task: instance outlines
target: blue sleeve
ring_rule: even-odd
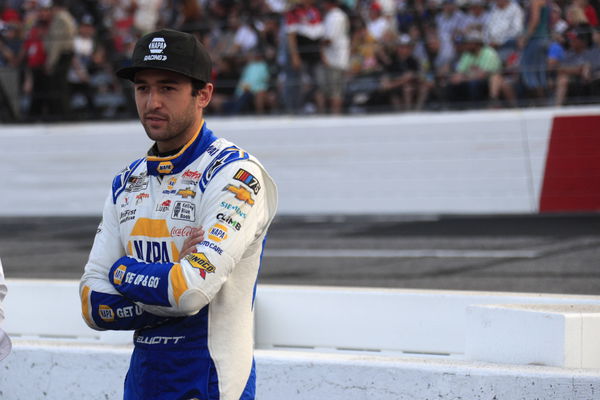
[[[550,46],[549,50],[548,51],[548,58],[557,60],[558,61],[562,61],[564,58],[564,50],[560,44],[553,42]]]
[[[156,326],[174,318],[160,317],[143,310],[133,302],[120,295],[103,293],[90,290],[89,296],[85,297],[89,299],[90,305],[89,309],[90,315],[87,317],[92,319],[97,328],[108,330],[134,330],[152,326]]]
[[[119,293],[131,300],[149,305],[170,306],[169,295],[169,274],[175,263],[149,263],[141,262],[131,257],[125,256],[117,260],[110,269],[109,274],[109,281]]]

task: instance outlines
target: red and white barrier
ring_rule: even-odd
[[[574,211],[596,211],[600,209],[600,107],[540,109],[334,117],[288,117],[223,119],[207,116],[207,124],[216,134],[230,139],[260,158],[278,183],[280,191],[280,214],[435,214],[528,213]],[[99,215],[113,176],[132,160],[141,156],[150,144],[138,121],[131,122],[22,126],[0,126],[0,136],[4,157],[0,186],[6,189],[0,197],[0,215]]]

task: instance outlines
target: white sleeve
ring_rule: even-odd
[[[160,315],[188,315],[196,313],[213,299],[251,245],[263,236],[274,213],[274,207],[269,200],[275,187],[270,182],[262,187],[266,179],[260,166],[252,161],[233,162],[218,173],[208,185],[202,197],[199,214],[199,220],[205,231],[205,240],[196,247],[196,252],[185,257],[172,267],[169,276],[169,307],[145,305],[140,304],[144,310]]]
[[[103,210],[102,221],[100,222],[88,260],[85,266],[84,273],[81,279],[80,290],[85,286],[89,286],[93,290],[113,294],[119,294],[108,279],[108,274],[111,267],[116,260],[125,255],[125,251],[121,241],[118,220],[112,200],[112,192],[106,199]]]

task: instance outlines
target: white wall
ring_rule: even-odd
[[[579,109],[549,109],[380,115],[376,116],[247,118],[231,119],[207,118],[207,125],[218,135],[230,139],[260,158],[278,182],[281,197],[279,214],[341,214],[444,213],[537,213],[552,118],[556,115],[579,115],[598,114],[600,107]],[[131,122],[53,125],[0,126],[0,144],[4,159],[0,183],[0,215],[99,215],[113,176],[130,161],[143,155],[150,144],[138,122]]]
[[[464,360],[465,344],[472,340],[471,349],[481,347],[479,341],[489,339],[468,335],[467,308],[474,304],[530,304],[595,305],[600,308],[600,296],[580,296],[487,292],[341,288],[259,285],[256,304],[257,388],[260,400],[354,400],[475,399],[527,400],[531,399],[592,400],[600,391],[600,370],[543,366],[495,364]],[[132,349],[132,332],[97,332],[86,327],[80,318],[77,281],[8,280],[9,294],[5,305],[7,318],[3,326],[13,339],[13,352],[0,365],[0,399],[20,400],[117,399],[122,397],[123,383]],[[515,349],[506,346],[505,339],[497,337],[495,345],[510,356]],[[557,333],[546,329],[543,337],[536,337],[547,347],[557,344],[544,339]],[[495,328],[516,331],[514,321]],[[497,321],[492,313],[474,322]],[[600,333],[599,325],[593,333],[596,339]]]
[[[536,366],[513,366],[441,360],[397,358],[388,358],[373,356],[339,355],[258,350],[256,354],[257,374],[257,400],[413,400],[417,399],[520,400],[558,399],[563,400],[595,400],[600,390],[600,376],[597,371],[573,370]],[[122,398],[124,378],[132,348],[109,346],[80,346],[73,348],[69,346],[37,343],[16,345],[12,354],[0,365],[0,398],[10,400],[30,400],[34,399],[57,400],[74,399],[101,400]]]

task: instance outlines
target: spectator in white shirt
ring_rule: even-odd
[[[322,42],[322,52],[323,66],[319,70],[318,82],[321,89],[318,98],[318,107],[320,112],[324,112],[326,108],[326,102],[329,103],[331,113],[336,114],[340,114],[342,110],[345,82],[345,76],[349,67],[350,59],[350,38],[349,19],[345,12],[340,9],[337,0],[324,0],[323,7],[325,13],[324,24],[325,33]]]
[[[451,58],[455,56],[455,51],[453,42],[456,35],[461,33],[463,28],[465,27],[465,15],[457,6],[454,0],[444,0],[442,6],[442,12],[436,16],[436,24],[441,46],[440,51],[442,54],[446,54]]]
[[[241,18],[234,14],[232,14],[232,18],[229,22],[233,24],[231,27],[235,29],[234,40],[234,49],[236,53],[240,52],[245,55],[247,54],[257,46],[258,42],[258,35],[256,31],[252,28],[246,20],[246,18]]]
[[[524,14],[523,10],[515,0],[496,0],[490,12],[488,21],[485,31],[484,30],[486,41],[497,50],[501,59],[504,63],[508,57],[517,47],[517,40],[522,33],[524,28]]]
[[[469,7],[467,15],[465,17],[465,26],[464,33],[467,34],[471,31],[477,30],[475,31],[483,32],[484,27],[487,25],[489,16],[484,2],[483,0],[470,0],[468,4]]]
[[[389,20],[384,16],[382,8],[380,4],[375,0],[371,5],[369,11],[369,19],[367,24],[367,28],[371,36],[378,41],[379,41],[388,30],[392,29],[392,26]]]

